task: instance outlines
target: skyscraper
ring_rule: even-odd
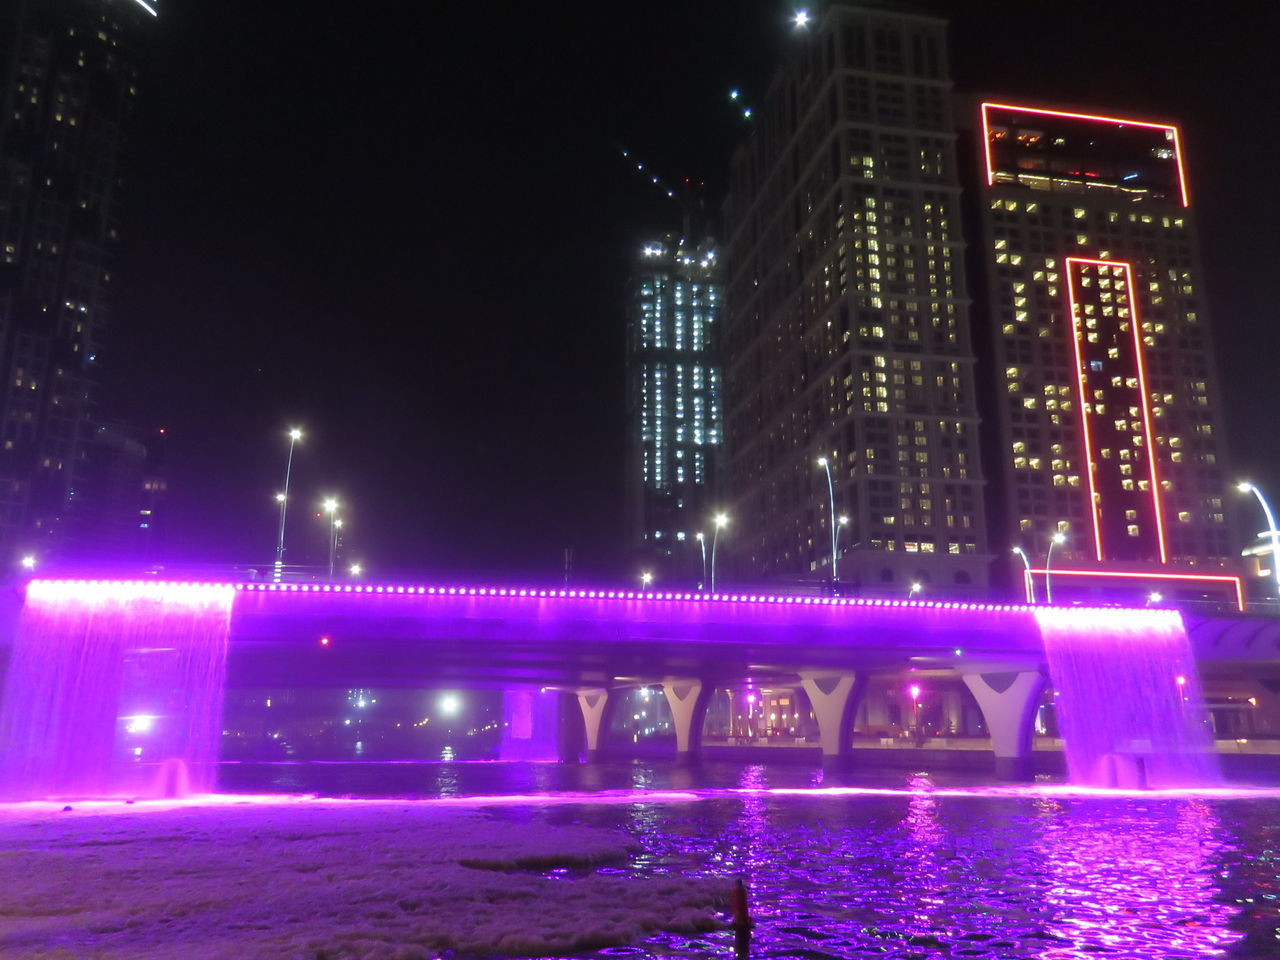
[[[711,239],[696,242],[675,235],[646,243],[638,253],[630,281],[627,332],[627,415],[628,421],[627,532],[630,549],[645,562],[656,566],[655,575],[701,581],[702,567],[698,533],[707,529],[707,513],[711,511],[717,460],[722,440],[720,371],[714,348],[723,300],[717,251]]]
[[[1116,585],[1131,575],[1130,590],[1159,582],[1150,575],[1166,574],[1170,589],[1215,590],[1214,581],[1186,581],[1183,576],[1224,574],[1233,552],[1226,519],[1221,411],[1194,219],[1179,128],[1170,123],[1019,104],[984,103],[976,109],[980,138],[978,209],[994,372],[990,430],[1000,438],[989,472],[998,489],[995,541],[1007,551],[1018,546],[1037,558],[1055,533],[1064,534],[1055,565],[1055,590],[1078,589],[1095,574]]]
[[[81,488],[87,445],[94,433],[96,369],[110,312],[111,272],[118,242],[122,157],[137,86],[133,47],[156,9],[144,0],[12,0],[0,14],[2,109],[0,113],[0,563],[18,550],[56,550]]]
[[[795,48],[771,83],[749,137],[734,156],[726,213],[729,230],[726,336],[726,433],[734,526],[733,557],[746,577],[831,579],[833,520],[844,514],[850,522],[838,530],[839,579],[869,593],[904,594],[915,581],[938,593],[977,591],[986,585],[988,562],[958,181],[944,21],[930,16],[836,3],[795,34]],[[832,515],[822,457],[831,468],[836,518]]]

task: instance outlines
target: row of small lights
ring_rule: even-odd
[[[869,607],[916,608],[996,612],[1031,612],[1052,609],[1074,612],[1093,611],[1111,613],[1123,612],[1149,614],[1153,611],[1136,608],[1045,607],[1032,605],[826,597],[804,597],[769,595],[673,593],[625,591],[476,587],[383,586],[342,584],[220,583],[145,581],[113,581],[37,580],[33,584],[98,588],[103,587],[133,589],[168,587],[183,589],[216,589],[249,591],[323,593],[404,594],[446,596],[489,596],[523,598],[595,599],[653,601],[755,603]]]

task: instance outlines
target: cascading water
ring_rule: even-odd
[[[10,799],[206,792],[215,786],[227,644],[234,589],[224,585],[123,583],[102,584],[34,581],[28,586],[0,711],[0,796]]]
[[[1036,611],[1056,698],[1055,704],[1070,776],[1076,784],[1104,787],[1207,787],[1222,782],[1189,640],[1178,612],[1169,611],[1086,610],[1044,608]]]

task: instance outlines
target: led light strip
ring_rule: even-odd
[[[251,593],[359,594],[369,595],[459,597],[500,597],[514,599],[553,599],[756,604],[874,608],[909,608],[919,610],[1026,613],[1044,609],[1043,605],[830,597],[792,596],[765,594],[706,594],[677,592],[466,586],[384,585],[363,584],[227,583],[176,582],[136,580],[32,580],[27,587],[41,591],[54,587],[59,591],[119,589],[127,590],[232,590]],[[1096,609],[1114,613],[1151,614],[1146,608],[1101,607]],[[1090,608],[1071,606],[1067,610],[1085,610]]]
[[[1093,115],[1050,109],[991,102],[985,102],[980,105],[988,186],[994,185],[995,172],[991,152],[990,125],[989,111],[993,109],[1072,119],[1100,122],[1162,130],[1171,133],[1174,147],[1174,154],[1182,206],[1189,207],[1189,193],[1185,175],[1179,128],[1175,125],[1099,115]]]
[[[1100,523],[1100,509],[1094,478],[1094,462],[1092,438],[1087,407],[1092,405],[1085,392],[1086,377],[1081,345],[1083,329],[1077,306],[1073,265],[1116,268],[1123,268],[1126,285],[1126,295],[1133,334],[1144,428],[1144,446],[1148,465],[1160,563],[1168,562],[1158,476],[1156,443],[1151,424],[1150,399],[1146,386],[1145,364],[1132,267],[1129,262],[1068,257],[1064,260],[1067,276],[1067,287],[1080,398],[1080,416],[1085,445],[1096,558],[1104,562]]]
[[[1185,581],[1198,582],[1233,584],[1237,607],[1240,612],[1244,612],[1246,608],[1243,585],[1241,577],[1226,575],[1158,573],[1132,572],[1134,571],[1051,569],[1029,569],[1024,571],[1024,585],[1028,601],[1032,595],[1032,584],[1035,575],[1061,577],[1128,579],[1136,581],[1153,580]]]

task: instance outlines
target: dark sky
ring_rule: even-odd
[[[292,561],[322,560],[326,538],[313,506],[330,492],[347,504],[349,554],[377,570],[556,577],[563,547],[573,544],[581,572],[616,573],[622,479],[622,291],[629,256],[643,237],[674,227],[674,210],[618,158],[624,144],[670,175],[706,179],[708,199],[718,208],[730,151],[745,130],[725,99],[730,86],[759,95],[790,37],[787,5],[761,0],[629,4],[303,3],[296,0],[166,0],[148,55],[130,163],[112,349],[104,352],[110,410],[147,427],[166,427],[171,478],[169,554],[186,560],[248,562],[271,558],[288,425],[308,431],[296,454],[289,542]],[[1272,293],[1280,263],[1280,93],[1270,45],[1278,23],[1207,19],[1203,9],[965,2],[939,6],[952,16],[953,73],[961,90],[1068,101],[1183,120],[1237,467],[1280,495],[1280,400],[1264,394],[1280,361],[1280,321]]]

